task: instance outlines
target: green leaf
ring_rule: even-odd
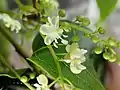
[[[32,48],[33,52],[34,52],[40,48],[47,45],[44,44],[44,41],[42,37],[41,37],[39,33],[38,33],[34,39],[33,41]]]
[[[115,8],[116,6],[117,0],[96,0],[97,3],[100,10],[100,23],[104,21],[112,12]]]
[[[70,82],[77,88],[79,88],[83,90],[105,90],[103,86],[98,78],[94,68],[92,64],[92,60],[88,57],[87,56],[87,60],[84,64],[87,68],[87,69],[83,71],[79,74],[76,74],[78,75],[72,73],[69,68],[69,65],[63,62],[60,62],[61,70],[64,77],[66,79]],[[57,78],[58,76],[58,72],[57,67],[54,61],[52,56],[51,55],[49,51],[46,47],[44,47],[40,49],[36,52],[34,54],[31,58],[27,59],[42,69],[46,72],[50,74],[52,77]],[[55,49],[55,52],[58,53],[65,52],[65,47],[61,45],[58,49]]]

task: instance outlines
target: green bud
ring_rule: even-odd
[[[76,21],[77,21],[81,22],[82,20],[81,16],[76,16]]]
[[[90,37],[90,34],[88,33],[84,33],[84,36],[88,38]]]
[[[23,82],[27,82],[28,80],[28,78],[26,76],[22,76],[20,80]]]
[[[60,17],[65,17],[66,15],[66,14],[65,10],[61,9],[60,9],[58,13]]]
[[[100,39],[96,36],[94,34],[91,38],[94,43],[97,43],[99,40]]]
[[[115,62],[117,58],[116,59],[116,55],[111,55],[109,59],[110,62]]]
[[[88,26],[90,24],[90,20],[86,17],[83,17],[82,20],[82,25],[84,26]]]
[[[69,27],[69,23],[67,22],[62,22],[60,23],[61,27],[65,27],[65,28]]]
[[[103,58],[107,60],[111,59],[110,58],[110,53],[109,52],[105,52],[104,54],[103,52]]]
[[[80,38],[77,34],[76,36],[73,36],[72,39],[73,42],[77,42],[81,39]]]
[[[100,27],[99,26],[98,31],[100,34],[104,34],[105,32],[104,28]]]
[[[101,54],[102,52],[102,48],[98,47],[94,49],[94,52],[97,54]]]
[[[35,75],[36,74],[32,73],[29,75],[30,79],[34,79],[35,77]]]
[[[111,37],[108,39],[108,42],[111,47],[112,46],[116,46],[116,44],[117,44],[115,39]]]

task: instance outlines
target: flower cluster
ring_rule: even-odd
[[[68,36],[64,35],[63,34],[63,30],[59,28],[59,16],[55,17],[52,18],[48,17],[48,23],[44,24],[40,27],[40,33],[44,35],[45,35],[44,41],[46,45],[50,45],[52,42],[53,44],[57,49],[58,47],[56,44],[58,43],[57,39],[60,39],[62,43],[66,45],[67,43],[68,45],[68,41],[63,39],[62,36],[65,38]]]
[[[37,79],[37,80],[39,84],[35,83],[34,85],[36,88],[36,90],[50,90],[48,86],[48,80],[46,76],[42,74],[38,76]]]
[[[72,43],[71,45],[67,45],[66,48],[67,53],[64,59],[64,60],[66,63],[70,63],[70,69],[74,74],[78,74],[83,70],[87,68],[81,64],[81,63],[85,62],[86,58],[85,58],[84,54],[88,52],[86,51],[88,50],[80,49],[78,43]]]
[[[17,34],[21,28],[21,24],[16,20],[12,19],[9,15],[4,13],[5,14],[0,14],[0,20],[4,20],[2,21],[4,22],[6,27],[11,29],[11,31],[17,30],[16,31]]]

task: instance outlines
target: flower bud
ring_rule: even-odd
[[[32,73],[29,75],[30,79],[34,79],[35,77],[35,75],[36,74]]]
[[[20,80],[23,82],[27,82],[28,80],[28,78],[26,76],[22,76]]]
[[[88,33],[84,33],[84,36],[88,38],[90,37],[90,34]]]
[[[65,17],[66,15],[66,14],[65,10],[61,9],[60,9],[58,13],[60,17]]]
[[[117,58],[116,59],[116,55],[111,55],[109,59],[110,62],[115,62]]]
[[[102,48],[98,47],[94,49],[95,54],[101,54],[102,52]]]
[[[109,52],[105,52],[104,54],[103,52],[103,58],[107,60],[111,59],[110,58],[110,53]]]
[[[76,21],[77,21],[81,22],[82,20],[81,16],[76,16]]]
[[[84,26],[88,26],[90,24],[90,20],[88,18],[84,17],[82,19],[82,25]]]
[[[73,42],[77,42],[81,39],[80,38],[77,34],[76,36],[73,36],[72,39]]]
[[[104,28],[100,27],[99,26],[98,31],[100,34],[104,34],[105,32]]]
[[[94,35],[94,36],[91,37],[92,41],[95,43],[96,43],[100,40],[99,39],[98,37]]]
[[[110,37],[108,40],[109,45],[112,46],[116,46],[116,40],[114,38]]]

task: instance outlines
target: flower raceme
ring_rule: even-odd
[[[44,42],[46,45],[50,45],[52,42],[53,44],[57,49],[58,47],[56,44],[59,42],[56,40],[60,39],[62,43],[66,45],[67,43],[68,45],[68,41],[63,39],[62,36],[64,37],[68,37],[65,35],[63,35],[63,30],[59,28],[59,16],[55,17],[51,17],[53,18],[49,17],[48,18],[48,23],[44,24],[40,27],[40,33],[44,35],[45,35]]]
[[[0,14],[0,20],[4,20],[3,21],[6,27],[11,29],[11,31],[17,30],[16,31],[17,34],[21,28],[21,24],[16,20],[12,19],[9,15],[4,13],[5,14]]]
[[[85,62],[86,58],[85,58],[84,54],[88,52],[86,51],[88,50],[80,49],[78,43],[72,43],[71,45],[67,45],[66,48],[67,53],[64,59],[64,60],[66,63],[70,63],[70,69],[74,74],[78,74],[83,70],[87,68],[81,64],[81,63]]]
[[[36,88],[36,90],[50,90],[48,86],[48,80],[46,76],[42,74],[38,76],[37,79],[37,80],[39,84],[35,83],[34,85]]]

